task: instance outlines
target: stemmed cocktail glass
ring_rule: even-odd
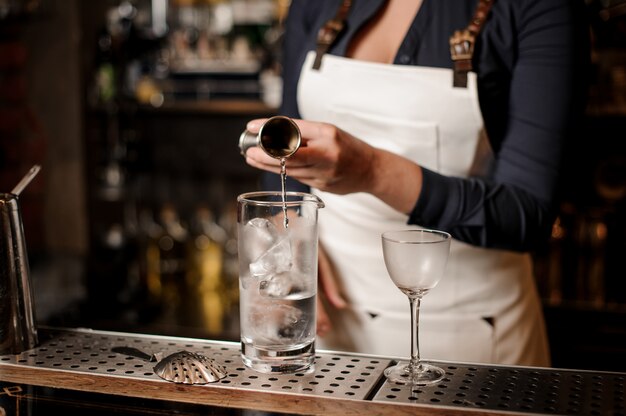
[[[435,383],[443,379],[445,372],[440,368],[420,361],[418,336],[419,318],[419,310],[422,297],[437,285],[444,272],[449,254],[451,237],[448,233],[436,230],[418,229],[389,231],[382,234],[382,245],[385,264],[392,281],[409,298],[411,313],[411,357],[409,363],[400,363],[385,370],[385,375],[388,380],[399,384],[418,385],[423,385]]]

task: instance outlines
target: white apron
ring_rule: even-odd
[[[435,68],[381,64],[325,55],[320,70],[312,70],[314,52],[309,52],[301,74],[298,90],[298,105],[303,119],[331,123],[374,146],[400,154],[429,169],[451,176],[467,177],[473,165],[483,125],[477,95],[475,73],[468,73],[468,88],[452,88],[452,70]],[[549,356],[541,307],[536,291],[530,258],[525,254],[475,247],[453,239],[446,273],[436,288],[424,297],[421,304],[419,338],[421,358],[440,360],[542,366],[549,366]],[[408,216],[391,208],[370,194],[360,193],[340,195],[314,190],[326,204],[319,214],[320,241],[335,266],[343,293],[351,305],[343,311],[329,309],[334,329],[328,336],[318,338],[318,348],[405,357],[410,355],[410,312],[408,299],[389,279],[382,256],[381,235],[386,230],[414,228],[407,224]]]

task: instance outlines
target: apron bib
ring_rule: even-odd
[[[478,102],[475,73],[468,73],[468,88],[451,88],[452,71],[448,69],[392,65],[360,61],[331,55],[324,55],[320,70],[311,70],[315,53],[309,52],[303,67],[298,88],[298,105],[303,119],[331,123],[373,146],[402,155],[427,168],[445,175],[465,177],[475,170],[483,123]],[[446,273],[437,286],[422,299],[420,315],[420,354],[427,359],[547,366],[548,352],[542,314],[532,274],[532,267],[529,255],[475,247],[453,239]],[[351,305],[344,311],[329,310],[335,330],[326,337],[317,337],[321,348],[405,357],[410,355],[409,301],[389,279],[382,256],[381,235],[383,231],[416,227],[407,224],[408,216],[393,209],[372,195],[364,193],[341,195],[313,190],[326,204],[319,214],[320,242],[326,250],[338,274],[343,293]]]

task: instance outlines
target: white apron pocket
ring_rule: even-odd
[[[407,299],[406,304],[406,314],[377,314],[360,309],[349,307],[337,314],[331,314],[331,320],[335,330],[326,337],[318,337],[316,344],[319,349],[360,352],[383,355],[403,360],[409,360],[411,343],[410,312]],[[495,352],[493,327],[486,319],[464,315],[420,317],[418,332],[421,359],[462,362],[493,362]]]
[[[358,138],[365,141],[372,146],[402,155],[420,165],[434,171],[440,171],[441,160],[438,127],[436,123],[424,121],[395,118],[372,112],[373,113],[333,106],[329,111],[336,125]]]

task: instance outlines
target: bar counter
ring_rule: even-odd
[[[441,383],[431,386],[410,387],[387,383],[383,370],[399,358],[326,351],[317,351],[314,369],[306,373],[271,375],[258,373],[242,366],[239,343],[220,341],[70,328],[40,327],[39,345],[19,355],[0,355],[0,414],[34,415],[60,411],[64,414],[157,414],[265,415],[270,414],[327,415],[492,415],[533,414],[566,415],[624,415],[626,411],[626,373],[456,363],[437,361],[446,371],[447,376]],[[164,356],[179,351],[195,352],[212,358],[227,368],[228,376],[216,382],[205,384],[174,383],[160,378],[153,370],[155,363],[138,357],[113,351],[117,347],[130,347],[150,355],[160,353]]]

